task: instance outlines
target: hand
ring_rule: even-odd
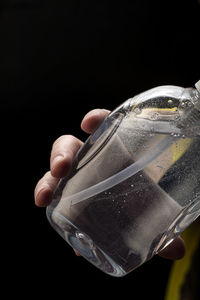
[[[73,136],[69,135],[65,135],[60,137],[54,142],[51,153],[50,162],[50,170],[40,179],[35,188],[35,204],[40,207],[45,207],[50,204],[52,195],[55,188],[60,178],[65,177],[70,170],[73,158],[81,146],[82,146],[83,142]],[[81,125],[81,129],[90,135],[95,129],[103,120],[109,113],[109,111],[104,109],[95,109],[86,114],[82,121]],[[178,237],[167,247],[158,254],[162,257],[169,259],[179,259],[183,257],[185,253],[185,247],[184,242],[181,237]],[[78,255],[76,251],[74,252]]]

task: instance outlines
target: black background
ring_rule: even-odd
[[[199,78],[199,47],[198,43],[200,24],[199,4],[194,0],[155,1],[137,0],[119,2],[106,0],[96,1],[89,0],[81,1],[7,0],[0,3],[0,95],[2,162],[2,200],[2,211],[3,221],[2,232],[7,240],[4,244],[6,265],[4,277],[9,285],[7,293],[13,292],[28,297],[39,293],[48,296],[55,292],[58,298],[64,292],[67,298],[69,292],[80,293],[84,296],[96,297],[102,295],[107,296],[107,288],[112,292],[121,292],[127,297],[143,299],[163,299],[167,278],[172,263],[157,257],[123,278],[116,279],[102,273],[83,259],[74,255],[73,250],[52,230],[45,217],[45,209],[35,207],[33,192],[38,179],[49,169],[49,158],[52,142],[62,134],[72,134],[84,140],[88,137],[80,129],[80,123],[85,113],[94,108],[106,108],[111,110],[127,99],[140,92],[159,85],[170,84],[191,87]]]

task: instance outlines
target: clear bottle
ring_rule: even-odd
[[[165,247],[200,215],[200,92],[200,80],[194,88],[185,88],[174,86],[163,86],[154,88],[138,95],[128,100],[112,112],[89,138],[75,157],[70,174],[59,182],[52,202],[47,209],[47,216],[52,226],[67,242],[89,261],[107,274],[118,277],[123,276],[142,264]]]

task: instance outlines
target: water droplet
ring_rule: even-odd
[[[192,102],[189,101],[188,104],[189,107],[192,107],[193,106]]]
[[[170,99],[169,98],[168,103],[171,107],[173,105],[173,101],[174,100]]]
[[[138,107],[137,106],[134,110],[134,111],[136,114],[140,114],[141,113],[141,109]]]
[[[157,120],[158,118],[158,113],[154,112],[152,113],[150,118],[152,119],[150,120]]]
[[[180,104],[181,109],[182,108],[185,108],[186,106],[186,102],[184,101],[183,100]]]
[[[176,121],[180,119],[180,116],[178,115],[176,115],[174,119],[176,120]]]
[[[172,136],[177,137],[181,136],[179,135],[181,134],[172,132],[171,135]]]

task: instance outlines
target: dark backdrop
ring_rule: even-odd
[[[147,292],[149,299],[162,299],[171,263],[157,257],[124,278],[117,279],[106,276],[89,264],[82,258],[76,258],[71,249],[50,227],[45,216],[45,210],[34,206],[33,191],[37,181],[49,168],[49,156],[53,141],[62,134],[73,134],[84,140],[87,136],[81,132],[79,124],[85,113],[94,107],[112,109],[128,98],[138,93],[158,85],[170,84],[184,86],[192,86],[199,78],[199,48],[198,44],[200,24],[199,6],[196,0],[172,0],[164,1],[134,0],[130,1],[90,0],[80,1],[72,0],[1,0],[0,5],[0,94],[2,157],[2,166],[6,167],[2,173],[4,179],[2,185],[2,211],[5,218],[3,231],[10,243],[4,243],[8,256],[6,270],[8,281],[18,294],[32,295],[33,291],[48,293],[62,291],[82,292],[83,297],[91,294],[91,283],[95,289],[94,296],[102,293],[106,296],[105,287],[122,292],[126,291],[125,296],[134,298],[144,299]],[[8,294],[13,289],[7,289]]]

